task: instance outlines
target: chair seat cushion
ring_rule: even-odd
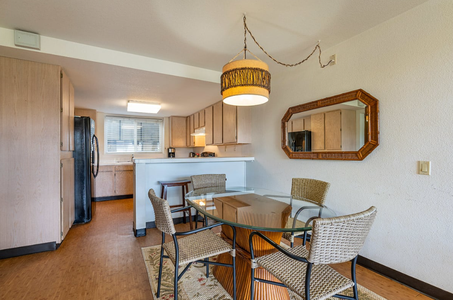
[[[293,228],[293,223],[294,219],[289,217],[285,227],[286,228]],[[298,220],[296,220],[296,224],[295,228],[298,228],[305,227],[305,222]],[[283,238],[290,240],[291,236],[291,232],[284,232],[283,234]],[[299,232],[294,232],[294,236],[296,236],[304,234],[303,230]]]
[[[284,284],[293,292],[305,300],[305,277],[307,264],[290,258],[280,251],[275,253],[257,258],[257,264],[268,271]],[[310,282],[310,299],[315,300],[319,300],[326,299],[354,285],[353,281],[343,276],[327,265],[313,265]],[[308,252],[304,246],[293,247],[287,250],[293,254],[302,257],[308,257]]]
[[[229,252],[232,250],[232,246],[210,230],[206,230],[178,239],[179,253],[179,265],[184,265],[199,260],[217,255],[223,253]],[[175,264],[176,257],[175,256],[175,246],[173,241],[163,244],[163,247],[171,260]]]

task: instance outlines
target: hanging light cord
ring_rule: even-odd
[[[257,41],[251,32],[246,23],[246,17],[245,13],[243,17],[244,29],[244,49],[240,52],[244,51],[244,58],[246,58],[246,55],[247,51],[251,52],[247,49],[246,38],[246,33],[248,32],[254,41],[263,52],[271,59],[275,62],[286,67],[292,67],[297,66],[307,61],[318,49],[319,53],[318,57],[320,68],[324,68],[334,61],[333,60],[329,60],[326,64],[322,64],[321,57],[321,53],[322,53],[319,41],[318,42],[311,53],[304,59],[303,60],[293,64],[289,64],[281,62],[277,60],[268,53]]]

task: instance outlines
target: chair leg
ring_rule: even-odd
[[[209,263],[204,264],[206,265],[206,277],[208,280],[209,276]],[[209,258],[207,258],[203,260],[208,261],[209,261]]]
[[[236,254],[233,258],[232,256],[233,264],[233,299],[236,300]]]
[[[306,270],[305,287],[305,300],[310,300],[310,286],[311,272],[313,264],[308,262]]]
[[[174,282],[174,299],[178,299],[178,281],[179,267],[177,263],[175,265]]]
[[[160,296],[161,281],[162,275],[163,263],[163,259],[164,249],[161,244],[161,251],[160,258],[159,271],[158,280],[157,297],[158,299]],[[162,232],[162,244],[164,243],[165,237],[165,233]]]
[[[198,211],[196,211],[195,220],[195,229],[199,228],[198,227],[198,221],[199,215]]]
[[[358,256],[356,256],[351,262],[351,276],[353,283],[354,281],[353,291],[354,295],[354,299],[358,300],[358,293],[356,277],[356,265]]]
[[[305,231],[303,237],[303,246],[307,245],[306,244],[307,238],[307,231]]]
[[[254,268],[251,268],[251,296],[250,300],[254,300],[254,283],[255,279],[254,272]]]

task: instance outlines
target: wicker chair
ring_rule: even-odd
[[[320,216],[323,208],[325,199],[330,186],[330,183],[319,180],[306,178],[292,178],[291,196],[292,194],[291,207],[292,205],[292,200],[301,200],[315,204],[317,206],[305,206],[300,208],[295,214],[293,218],[289,218],[286,225],[286,228],[300,228],[306,226],[306,222],[303,222],[297,219],[301,212],[305,210],[318,211],[318,216]],[[282,237],[290,241],[292,248],[294,244],[294,238],[303,238],[303,246],[310,235],[306,231],[302,232],[284,232]]]
[[[357,256],[363,245],[374,220],[377,211],[374,206],[363,212],[345,216],[324,219],[318,218],[313,221],[312,238],[309,251],[303,245],[288,249],[284,249],[259,232],[252,232],[249,239],[252,263],[251,299],[254,299],[254,285],[255,281],[287,287],[292,299],[318,300],[325,299],[333,296],[345,299],[358,299],[356,276],[356,268]],[[253,250],[252,239],[255,234],[280,251],[268,255],[255,258]],[[352,260],[351,273],[351,281],[327,265],[344,262]],[[254,269],[261,266],[283,283],[259,279],[254,277],[254,270]],[[336,296],[341,292],[353,286],[354,297],[342,296]]]
[[[175,267],[174,280],[174,299],[178,299],[178,282],[193,262],[198,262],[206,265],[206,277],[209,277],[209,264],[213,264],[225,266],[233,268],[233,299],[236,299],[236,262],[235,255],[236,231],[233,226],[233,245],[231,245],[214,233],[211,229],[223,223],[217,223],[213,225],[190,231],[182,232],[176,232],[171,213],[181,211],[187,208],[180,208],[171,210],[167,201],[156,196],[154,190],[150,188],[148,195],[153,206],[155,215],[155,222],[156,226],[162,233],[162,239],[160,261],[157,292],[156,297],[160,298],[160,291],[162,274],[163,258],[169,258]],[[208,258],[229,252],[232,256],[232,264],[226,264],[215,262],[210,262]],[[165,243],[165,234],[171,235],[174,241]],[[179,276],[179,267],[188,264]],[[177,239],[177,236],[188,236],[184,238]],[[163,255],[165,250],[168,255]]]
[[[191,176],[192,185],[194,191],[212,190],[212,188],[217,188],[225,190],[226,184],[226,174],[203,174],[201,175],[195,175]],[[197,211],[195,217],[195,228],[199,227],[198,226],[198,216],[200,215],[204,220],[205,225],[207,225],[207,218],[202,214]]]

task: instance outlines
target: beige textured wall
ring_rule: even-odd
[[[453,234],[451,228],[453,205],[453,128],[452,124],[453,98],[453,2],[448,0],[428,2],[373,28],[330,49],[323,49],[324,61],[332,54],[338,54],[338,65],[321,70],[315,57],[295,69],[284,69],[270,62],[272,77],[272,93],[268,103],[253,109],[253,135],[252,147],[256,162],[247,165],[247,182],[253,186],[270,187],[282,191],[290,191],[291,177],[310,177],[328,181],[332,184],[325,203],[340,214],[354,213],[374,205],[378,208],[377,218],[361,255],[389,267],[453,293],[452,279],[453,275]],[[380,146],[362,162],[333,161],[289,160],[280,147],[280,121],[288,107],[353,90],[362,88],[380,100]],[[432,161],[432,176],[417,175],[417,163],[420,159]]]

